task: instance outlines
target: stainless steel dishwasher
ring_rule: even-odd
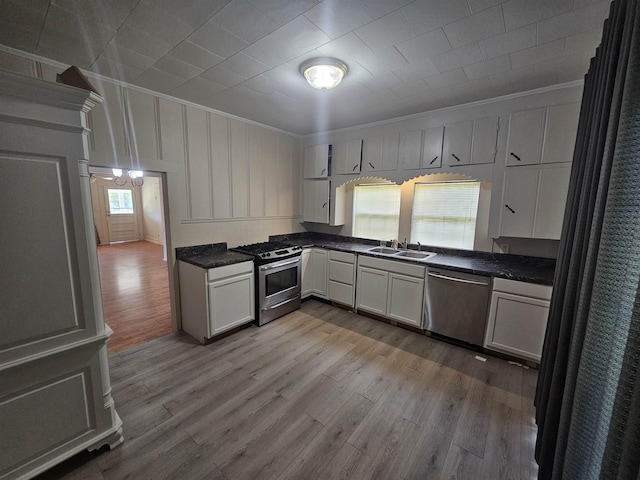
[[[426,290],[425,326],[429,331],[479,346],[483,345],[489,301],[491,277],[463,273],[428,267]]]

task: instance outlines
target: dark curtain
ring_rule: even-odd
[[[550,310],[535,399],[538,432],[536,451],[540,479],[640,479],[640,383],[638,379],[640,355],[640,9],[638,0],[614,0],[604,27],[602,41],[586,75],[578,131]]]

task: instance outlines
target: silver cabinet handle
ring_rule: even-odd
[[[433,273],[428,273],[428,276],[441,279],[448,280],[456,282],[469,284],[486,286],[490,283],[487,282],[483,282],[470,280],[459,278],[442,275]]]

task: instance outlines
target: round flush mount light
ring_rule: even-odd
[[[303,62],[300,66],[300,72],[305,78],[311,86],[317,89],[331,89],[337,86],[348,71],[346,64],[337,59],[329,57],[318,57]]]

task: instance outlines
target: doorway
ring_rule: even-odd
[[[107,345],[110,355],[142,344],[173,332],[166,248],[167,243],[166,234],[162,180],[161,173],[145,172],[133,181],[124,174],[121,178],[114,177],[110,170],[101,168],[91,168],[91,191],[95,227],[98,241],[98,254],[103,306],[105,321],[114,332]]]

